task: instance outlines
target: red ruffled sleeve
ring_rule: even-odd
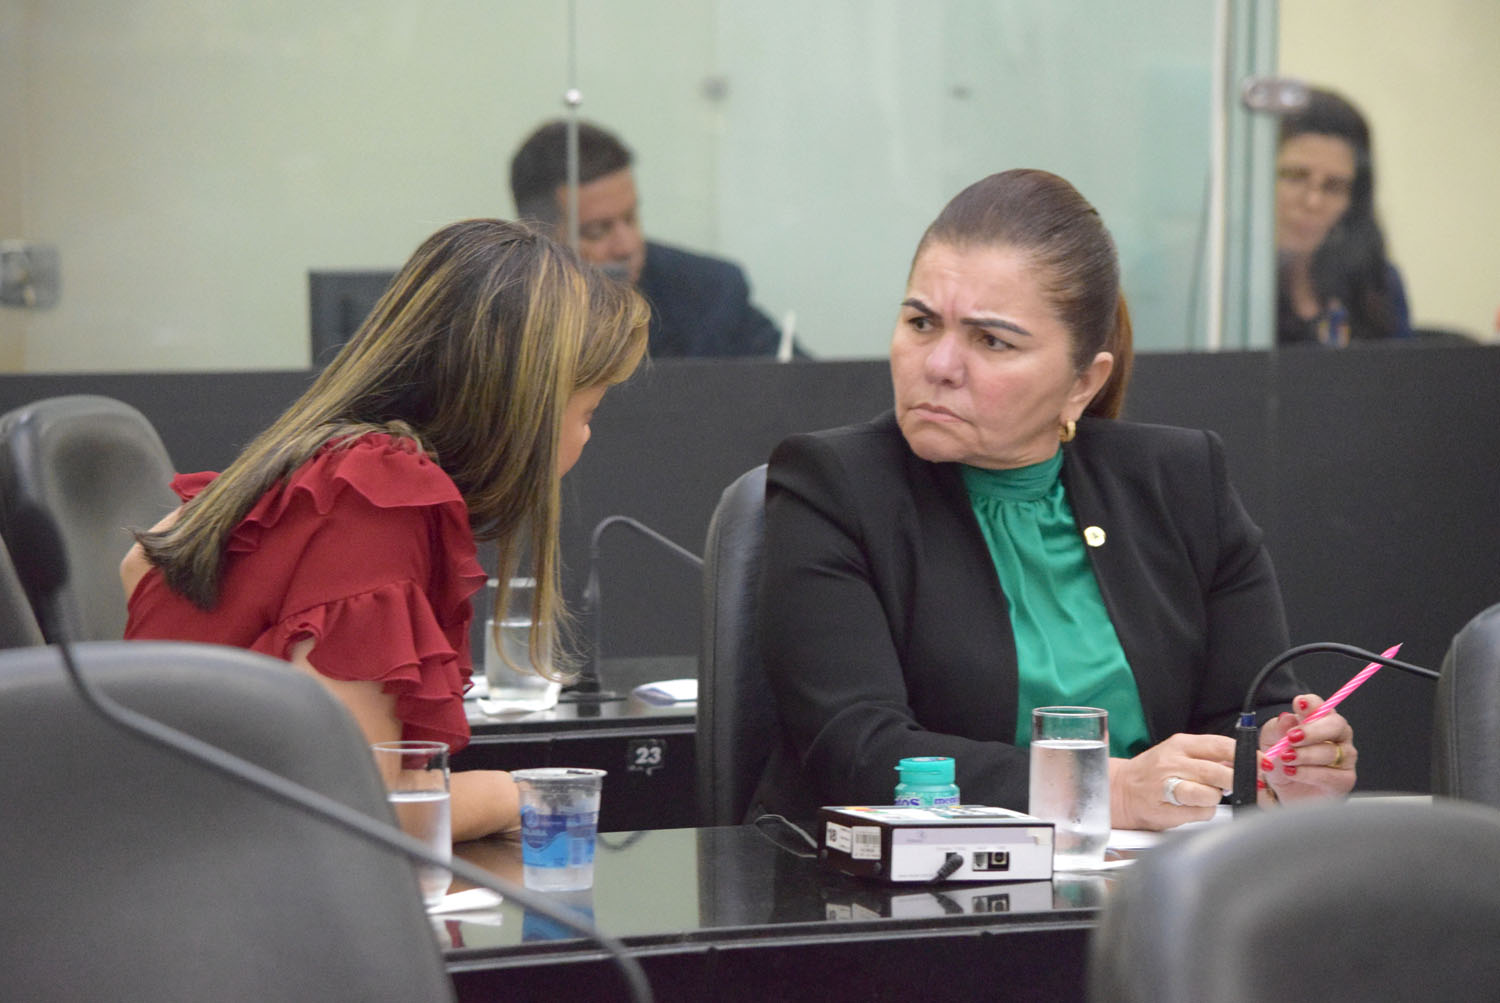
[[[171,488],[184,503],[194,497],[200,492],[217,476],[217,472],[208,471],[175,475],[171,483]]]
[[[465,642],[461,658],[455,640],[437,619],[426,597],[409,581],[384,585],[371,591],[334,600],[292,614],[259,638],[251,647],[283,658],[297,640],[310,634],[317,640],[309,659],[318,670],[335,679],[379,679],[396,698],[395,714],[403,724],[403,739],[444,741],[455,752],[468,744],[469,730],[462,702],[472,676]],[[461,625],[466,636],[469,623],[467,616]]]
[[[455,485],[439,467],[409,443],[373,433],[348,444],[326,448],[296,471],[284,487],[261,498],[230,536],[220,607],[213,612],[221,624],[245,620],[259,628],[235,643],[283,659],[296,641],[309,635],[316,639],[309,660],[321,673],[340,680],[377,680],[394,696],[403,738],[444,741],[455,752],[468,743],[469,731],[462,702],[472,671],[469,642],[473,595],[487,578],[477,560],[467,510]],[[213,478],[211,473],[176,477],[172,487],[189,499]],[[247,620],[242,614],[247,605],[256,612]]]

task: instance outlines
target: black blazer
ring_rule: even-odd
[[[652,308],[648,347],[652,357],[687,356],[743,357],[748,356],[774,356],[780,343],[780,332],[773,322],[750,303],[748,283],[741,269],[730,262],[649,241],[642,273],[637,286]]]
[[[762,650],[783,728],[751,810],[809,818],[820,804],[890,804],[899,758],[916,755],[952,756],[963,801],[1026,809],[1029,777],[1028,752],[1014,745],[1017,710],[1017,663],[1007,604],[956,464],[923,462],[907,446],[891,413],[866,424],[788,438],[773,454],[768,471],[766,560],[759,603]],[[1066,451],[1062,478],[1078,524],[1104,530],[1104,543],[1087,549],[1107,609],[1137,682],[1153,744],[1177,732],[1230,733],[1253,674],[1288,645],[1288,629],[1271,561],[1227,477],[1222,445],[1212,432],[1084,418]],[[1284,709],[1300,689],[1289,671],[1266,685],[1261,716]]]

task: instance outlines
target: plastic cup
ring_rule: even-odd
[[[395,741],[375,744],[371,748],[398,823],[405,833],[425,843],[431,851],[446,860],[451,860],[451,801],[449,787],[448,746],[441,742]],[[419,862],[415,866],[424,903],[429,909],[442,901],[451,883],[451,873],[447,869]]]
[[[511,774],[517,784],[520,801],[523,871],[525,887],[546,891],[573,891],[592,888],[600,795],[604,770],[560,767],[517,770]]]
[[[1030,753],[1029,814],[1054,824],[1054,869],[1061,871],[1095,868],[1102,864],[1111,829],[1107,710],[1090,707],[1053,706],[1033,709]]]

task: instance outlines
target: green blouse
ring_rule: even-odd
[[[1017,654],[1019,682],[1015,744],[1029,747],[1032,709],[1042,706],[1071,705],[1103,707],[1109,712],[1110,755],[1129,758],[1149,746],[1148,730],[1134,677],[1107,612],[1060,477],[1064,456],[1061,448],[1051,459],[1025,467],[998,471],[960,465],[969,498],[1008,601]]]

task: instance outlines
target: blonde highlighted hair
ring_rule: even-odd
[[[452,478],[465,500],[476,539],[497,541],[499,589],[496,620],[506,601],[506,584],[526,552],[537,582],[533,603],[534,622],[567,626],[561,595],[558,547],[560,516],[558,454],[563,411],[574,392],[623,382],[645,354],[649,310],[636,291],[581,263],[571,251],[523,224],[478,218],[446,226],[421,243],[356,333],[305,392],[188,505],[170,529],[136,535],[151,563],[161,569],[169,586],[206,610],[217,602],[227,540],[254,503],[330,442],[379,430],[413,440]],[[532,665],[549,664],[548,647],[552,631],[532,631]]]

